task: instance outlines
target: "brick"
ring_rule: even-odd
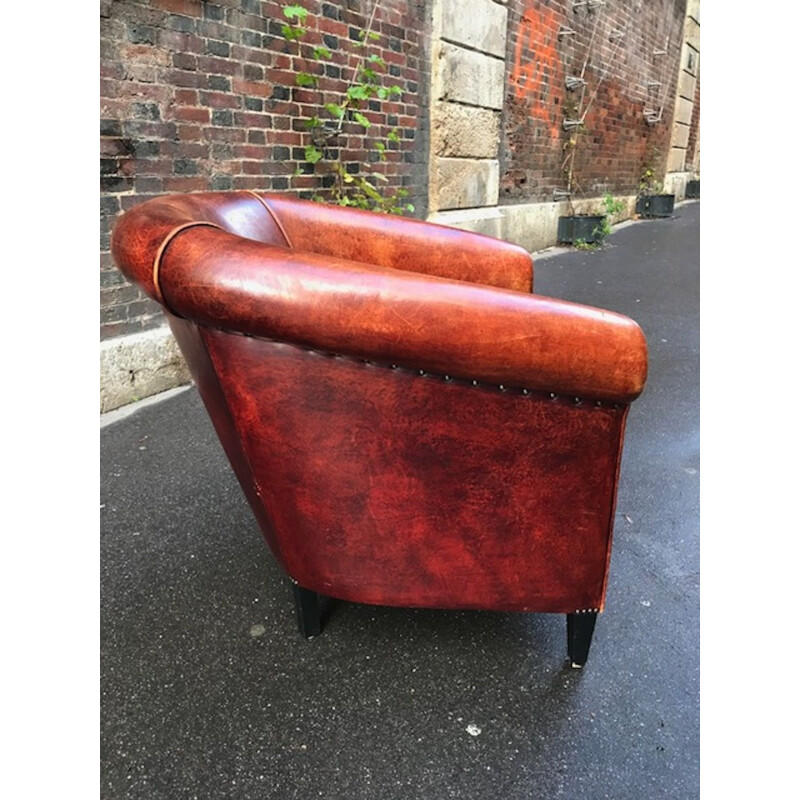
[[[173,163],[173,169],[175,174],[184,175],[196,175],[198,171],[198,166],[196,162],[190,159],[184,158],[178,158]]]
[[[193,16],[202,16],[203,8],[204,3],[200,0],[152,0],[156,6],[178,14]]]
[[[223,126],[231,126],[233,123],[233,115],[231,111],[227,110],[214,110],[212,113],[212,124]]]
[[[222,41],[208,40],[205,51],[211,55],[222,57],[228,57],[230,54],[230,44]]]
[[[229,92],[231,89],[231,79],[225,76],[219,75],[213,75],[208,77],[207,82],[208,88],[218,91]]]
[[[232,178],[228,175],[218,174],[213,176],[212,176],[209,184],[210,188],[215,191],[230,190],[232,187]]]
[[[157,38],[156,29],[152,26],[136,23],[128,24],[128,40],[132,43],[156,44]]]
[[[213,5],[209,3],[203,3],[203,14],[204,18],[214,21],[222,21],[225,17],[225,9],[219,6]]]

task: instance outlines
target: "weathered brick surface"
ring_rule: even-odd
[[[585,117],[587,132],[579,136],[575,158],[573,190],[574,198],[599,196],[608,191],[619,195],[636,192],[644,166],[656,151],[655,167],[663,169],[668,151],[686,5],[685,0],[607,0],[604,6],[591,10],[557,0],[509,0],[509,27],[505,110],[505,133],[501,149],[501,204],[552,200],[554,190],[567,188],[563,167],[570,135],[562,126],[565,117],[575,115],[574,107],[582,92],[566,90],[565,77],[580,75],[589,55],[584,75],[587,82],[583,108],[598,88]],[[663,105],[662,121],[649,127],[642,112],[645,106],[657,109]],[[613,31],[625,31],[618,45],[610,38]],[[558,36],[562,27],[576,31],[574,35]],[[659,81],[661,85],[648,87],[646,81]],[[664,56],[654,53],[666,49]]]
[[[373,0],[294,0],[309,10],[307,25],[311,31],[302,55],[307,57],[311,46],[325,44],[335,55],[324,66],[304,60],[281,37],[282,3],[257,0],[105,0],[100,4],[101,44],[100,218],[101,222],[101,339],[153,328],[162,321],[157,305],[126,284],[107,252],[114,219],[123,211],[151,196],[171,192],[250,189],[285,191],[307,197],[331,183],[322,174],[294,177],[310,139],[300,120],[316,114],[325,117],[321,104],[337,100],[350,82],[357,60],[354,42],[372,8]],[[354,132],[342,137],[341,146],[351,170],[364,169],[385,173],[389,187],[407,187],[419,217],[426,214],[428,129],[426,110],[430,83],[429,4],[426,0],[380,0],[373,28],[382,38],[369,49],[384,58],[388,66],[387,85],[400,85],[403,94],[386,102],[372,102],[367,113],[376,136],[385,137],[393,127],[398,127],[401,141],[391,146],[386,163],[368,164],[364,137]],[[295,88],[294,75],[302,69],[320,75],[320,91]]]

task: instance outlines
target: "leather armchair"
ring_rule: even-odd
[[[624,427],[629,404],[642,392],[646,376],[647,349],[640,327],[622,315],[532,294],[533,260],[522,248],[488,237],[422,222],[252,192],[227,192],[150,199],[122,215],[113,233],[112,251],[121,270],[161,304],[233,468],[273,554],[294,583],[301,631],[309,637],[320,633],[318,594],[350,601],[398,606],[565,613],[567,617],[569,656],[574,667],[585,663],[597,613],[603,609]]]

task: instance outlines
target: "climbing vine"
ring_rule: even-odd
[[[372,30],[378,4],[375,0],[366,27],[358,31],[358,38],[353,44],[360,52],[357,64],[345,91],[328,102],[319,87],[316,75],[302,70],[295,75],[295,86],[320,90],[320,107],[326,112],[324,117],[313,115],[303,122],[311,141],[304,147],[304,160],[308,167],[305,172],[315,173],[318,169],[332,177],[330,200],[339,205],[395,214],[414,211],[414,205],[405,201],[409,191],[403,188],[391,190],[381,185],[389,182],[382,172],[350,172],[341,157],[341,138],[348,132],[364,133],[368,160],[387,161],[387,150],[396,148],[400,141],[397,129],[392,129],[385,139],[370,136],[371,122],[363,112],[371,99],[386,100],[403,92],[399,85],[384,86],[386,64],[383,58],[371,51],[371,46],[380,41],[381,35]],[[308,10],[295,4],[282,7],[285,22],[280,29],[289,47],[295,49],[298,56],[305,55],[306,60],[319,63],[334,60],[334,53],[327,47],[302,44],[308,33],[306,25]],[[312,199],[323,202],[329,200],[316,192]],[[305,174],[301,166],[295,174]]]

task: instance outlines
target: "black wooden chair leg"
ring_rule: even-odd
[[[597,612],[579,612],[567,614],[568,655],[572,668],[582,668],[587,661],[593,633],[597,616]]]
[[[319,598],[315,592],[306,589],[294,583],[293,588],[299,631],[305,638],[309,639],[320,635],[321,629]]]

